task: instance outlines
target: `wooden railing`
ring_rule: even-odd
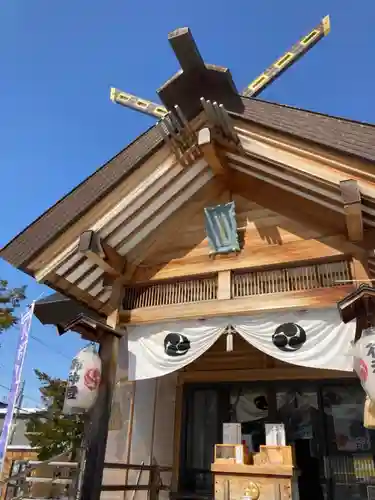
[[[28,500],[39,499],[37,500],[66,497],[67,498],[75,498],[79,471],[77,462],[39,461],[30,460],[25,462],[25,466],[22,473],[12,476],[3,482],[6,489],[5,500]]]
[[[162,282],[133,287],[129,287],[125,288],[124,307],[125,311],[137,308],[197,302],[217,299],[217,276],[208,276],[200,278],[195,278],[186,280]]]
[[[308,264],[310,265],[279,268],[272,268],[265,270],[251,270],[235,271],[231,273],[231,298],[235,299],[240,297],[257,296],[266,294],[310,290],[322,288],[336,287],[348,283],[352,276],[349,260],[332,262]],[[204,301],[210,301],[218,299],[218,275],[213,275],[182,280],[154,282],[148,284],[126,287],[123,305],[123,310],[180,304],[185,304]]]
[[[320,288],[339,286],[351,279],[350,263],[346,261],[340,261],[322,264],[314,264],[303,266],[280,269],[273,269],[262,271],[245,271],[233,273],[232,278],[232,297],[236,298],[248,296],[285,292],[309,290]]]
[[[156,464],[150,465],[146,465],[142,462],[141,464],[132,464],[110,463],[106,462],[104,465],[103,483],[101,487],[101,491],[112,492],[133,492],[132,498],[134,498],[137,491],[147,491],[149,495],[149,500],[157,500],[159,496],[159,491],[170,491],[170,485],[163,483],[161,475],[163,473],[172,471],[172,467],[160,466]],[[137,471],[135,482],[132,484],[128,484],[128,480],[124,481],[120,480],[117,484],[109,484],[104,480],[105,476],[105,471],[111,470],[126,471],[126,479],[128,476],[129,471]],[[148,477],[146,481],[143,480],[142,475],[144,473],[148,473]]]

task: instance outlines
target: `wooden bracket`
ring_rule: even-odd
[[[357,323],[356,340],[360,338],[362,331],[370,326],[375,326],[375,288],[369,285],[361,284],[357,289],[344,298],[339,301],[337,305],[341,320],[346,324],[356,318]]]
[[[198,146],[202,152],[205,159],[216,175],[226,175],[228,171],[228,168],[226,164],[225,158],[221,155],[216,146],[212,136],[212,131],[208,127],[201,129],[198,133]]]
[[[96,232],[90,230],[82,233],[80,237],[79,246],[78,250],[90,260],[106,272],[107,277],[118,277],[122,275],[125,269],[126,261],[125,257],[119,255],[117,251],[102,240]]]
[[[361,195],[357,180],[348,179],[340,182],[341,195],[344,203],[344,208],[345,212],[347,229],[349,240],[354,241],[362,241],[364,236],[363,231],[363,222],[361,202]]]
[[[216,141],[223,147],[224,147],[230,151],[237,152],[242,151],[242,147],[237,133],[234,127],[234,125],[228,113],[222,104],[218,104],[217,102],[212,102],[201,97],[200,101],[212,133]]]
[[[183,28],[179,28],[173,31],[168,34],[168,40],[179,62],[182,69],[185,73],[195,70],[205,71],[206,67],[195,41],[189,28],[185,27]]]

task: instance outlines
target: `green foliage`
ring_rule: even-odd
[[[27,436],[31,445],[39,449],[38,456],[39,460],[46,460],[73,448],[73,459],[76,451],[80,447],[83,436],[83,420],[80,416],[67,417],[62,414],[67,381],[56,378],[52,378],[45,373],[35,369],[35,373],[41,383],[40,391],[42,401],[46,411],[42,413],[32,415],[28,421],[26,428]]]
[[[4,331],[17,324],[18,318],[15,314],[15,309],[19,307],[21,301],[25,299],[25,293],[26,287],[16,288],[9,288],[7,280],[0,280],[0,334]]]

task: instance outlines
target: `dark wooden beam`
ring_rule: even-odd
[[[202,128],[198,133],[198,146],[202,152],[205,159],[216,175],[227,175],[228,169],[224,155],[221,155],[213,139],[212,135],[212,131],[208,128]]]
[[[229,69],[205,63],[194,40],[189,28],[185,27],[174,30],[168,37],[171,46],[180,64],[181,69],[158,89],[157,92],[163,104],[169,110],[173,110],[176,104],[189,121],[196,117],[202,110],[200,99],[202,97],[211,101],[221,103],[228,111],[243,114],[244,106]]]
[[[79,244],[79,252],[86,256],[90,260],[102,269],[108,276],[118,277],[122,275],[125,269],[126,263],[126,258],[118,254],[118,252],[102,240],[96,232],[89,230],[91,231],[86,231],[81,234]]]
[[[205,70],[205,64],[190,30],[187,26],[183,28],[179,28],[168,34],[168,39],[173,50],[178,60],[183,71],[188,72],[194,70]]]
[[[352,241],[362,241],[364,236],[360,189],[356,180],[349,179],[340,182],[341,193],[344,204],[348,237]]]
[[[58,331],[60,335],[64,334],[68,331],[74,331],[80,334],[84,340],[92,341],[100,343],[103,335],[116,335],[120,337],[124,334],[123,333],[115,329],[103,322],[103,321],[83,313],[81,313],[75,317],[72,321],[63,326],[57,325]]]
[[[115,335],[106,333],[101,337],[99,353],[102,361],[102,380],[99,391],[98,398],[92,411],[89,417],[90,420],[86,430],[88,435],[86,436],[88,440],[86,451],[86,457],[83,475],[83,484],[77,500],[100,500],[103,472],[108,431],[112,402],[112,398],[115,382],[119,351],[119,346],[120,338]]]
[[[375,288],[369,285],[361,284],[357,289],[338,302],[337,305],[341,319],[345,324],[355,319],[366,319],[361,327],[366,328],[375,324]]]

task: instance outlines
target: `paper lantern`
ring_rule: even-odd
[[[72,362],[69,374],[67,388],[64,402],[63,413],[67,415],[80,414],[84,413],[90,410],[94,404],[98,395],[101,379],[102,365],[101,360],[96,351],[94,346],[90,345],[79,352]]]
[[[353,355],[353,367],[359,378],[362,386],[371,401],[375,402],[375,328],[369,328],[364,330],[360,339],[356,342],[353,345],[351,354]]]

